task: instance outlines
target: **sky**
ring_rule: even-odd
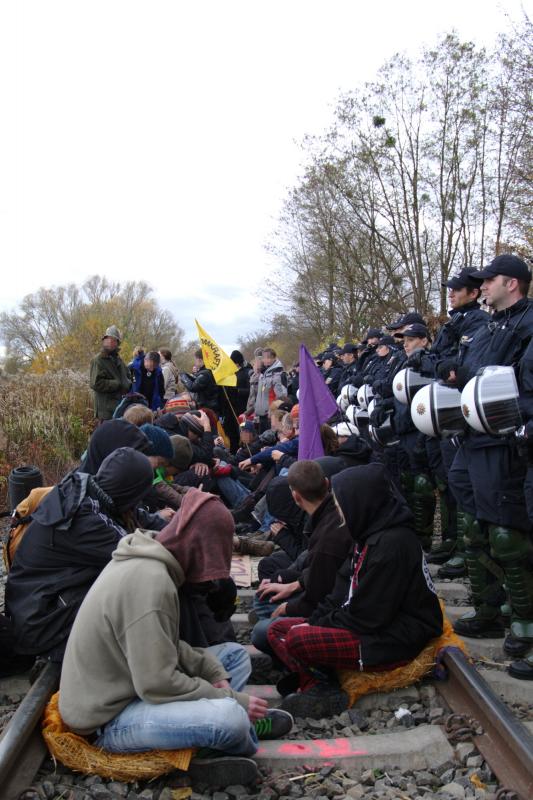
[[[0,310],[13,310],[24,296],[42,287],[81,282],[96,273],[117,280],[145,280],[151,285],[160,304],[171,311],[190,339],[195,337],[194,317],[228,350],[233,349],[239,336],[264,328],[265,303],[277,304],[270,278],[279,266],[266,250],[287,195],[302,170],[303,156],[300,144],[306,134],[319,134],[329,126],[338,94],[373,78],[380,65],[397,51],[412,53],[454,28],[460,36],[489,46],[507,25],[505,13],[516,20],[523,9],[532,17],[533,0],[503,0],[499,4],[478,0],[448,0],[444,3],[388,0],[368,4],[357,0],[144,0],[3,0],[0,7],[0,256],[3,280]]]

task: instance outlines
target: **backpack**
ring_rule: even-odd
[[[3,545],[3,558],[6,574],[11,569],[17,548],[22,540],[28,527],[32,520],[32,514],[40,504],[42,500],[54,487],[40,487],[32,489],[29,495],[20,502],[13,513],[11,520],[11,525],[7,540]]]

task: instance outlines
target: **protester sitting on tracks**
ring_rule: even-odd
[[[194,649],[179,639],[179,587],[186,581],[194,584],[228,577],[232,550],[233,522],[230,514],[215,496],[192,489],[186,495],[179,514],[188,516],[189,524],[178,532],[172,525],[154,537],[149,532],[137,531],[123,539],[83,604],[69,640],[61,677],[59,707],[65,723],[76,733],[95,736],[97,746],[118,753],[206,746],[234,756],[252,756],[257,748],[258,734],[264,738],[277,738],[292,730],[292,716],[268,710],[266,701],[242,692],[251,671],[249,656],[241,645],[232,642],[204,650]],[[213,505],[219,509],[217,537],[204,536]],[[249,768],[256,775],[253,761]]]
[[[95,476],[105,457],[120,447],[130,447],[145,454],[153,465],[159,466],[159,458],[153,456],[153,444],[144,433],[136,425],[123,418],[103,422],[93,433],[89,441],[87,450],[77,470]],[[140,527],[152,530],[161,530],[169,521],[173,512],[173,508],[158,506],[159,510],[155,513],[151,513],[144,504],[138,503],[134,511]]]
[[[314,461],[303,460],[291,465],[287,478],[295,503],[309,515],[308,535],[309,539],[305,558],[298,571],[284,570],[283,581],[262,581],[258,593],[259,600],[280,604],[273,608],[270,619],[260,620],[254,628],[251,641],[259,649],[271,652],[266,639],[268,629],[273,620],[282,616],[307,618],[333,589],[337,572],[348,556],[353,546],[352,536],[340,513],[330,488],[329,482],[319,464]]]
[[[123,419],[140,428],[143,424],[153,424],[154,420],[154,414],[148,407],[140,404],[133,404],[124,411]]]
[[[153,474],[149,460],[145,455],[125,446],[116,450],[106,457],[94,477],[78,471],[72,472],[46,495],[32,515],[32,521],[18,547],[6,585],[6,611],[12,620],[17,653],[44,656],[54,661],[61,661],[71,627],[83,598],[98,575],[107,563],[121,538],[138,525],[133,510],[151,485]]]
[[[292,685],[293,693],[283,699],[282,707],[300,717],[322,717],[337,714],[347,707],[348,699],[335,680],[335,669],[365,670],[388,669],[407,663],[416,657],[430,640],[441,635],[443,624],[441,608],[418,540],[414,532],[412,515],[403,499],[389,480],[384,465],[371,464],[345,470],[336,476],[334,490],[336,499],[356,545],[346,579],[341,568],[334,591],[308,618],[277,620],[268,628],[268,642],[277,656],[294,675],[279,687],[285,690]],[[300,692],[293,692],[299,686]]]

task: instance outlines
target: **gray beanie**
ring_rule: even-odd
[[[186,470],[190,465],[193,456],[192,445],[189,439],[180,435],[172,435],[170,438],[173,449],[173,456],[170,460],[171,466],[181,470]]]

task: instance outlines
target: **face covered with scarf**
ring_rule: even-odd
[[[411,527],[413,523],[412,514],[402,496],[388,477],[385,467],[380,464],[369,464],[349,468],[332,477],[332,488],[334,496],[342,511],[349,531],[356,542],[364,542],[372,533],[389,528],[401,526]]]
[[[174,556],[182,568],[188,583],[200,583],[229,577],[233,544],[234,522],[231,514],[218,497],[191,487],[184,497],[180,508],[166,527],[155,538]]]

